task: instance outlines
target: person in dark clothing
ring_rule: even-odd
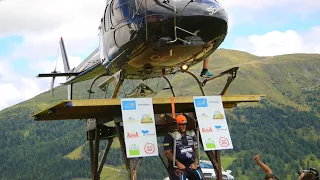
[[[198,145],[194,131],[187,131],[186,128],[187,121],[185,116],[181,115],[176,117],[178,126],[178,130],[167,134],[164,139],[163,143],[165,154],[168,160],[168,169],[169,175],[171,180],[180,180],[180,179],[184,180],[187,178],[190,180],[198,180],[203,179],[198,165],[197,146]],[[174,142],[176,139],[176,149],[175,168],[173,164],[174,152]]]

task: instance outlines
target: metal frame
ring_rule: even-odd
[[[230,74],[229,75],[227,81],[223,89],[219,94],[220,95],[224,95],[232,82],[236,77],[237,71],[240,68],[238,67],[234,67],[232,68],[227,70],[217,75],[210,78],[205,79],[202,83],[197,76],[193,73],[187,70],[181,70],[181,72],[190,74],[197,82],[201,91],[202,95],[205,96],[205,91],[204,93],[203,87],[209,82],[224,75]]]
[[[96,76],[92,81],[89,89],[88,90],[88,99],[92,98],[91,97],[91,94],[94,93],[92,90],[93,85],[95,82],[96,81],[100,78],[107,75],[108,74],[103,74]]]
[[[177,26],[176,19],[176,15],[177,17],[176,12],[177,14],[176,9],[176,7],[175,0],[173,0],[174,4],[174,33],[175,39],[171,41],[166,42],[169,44],[171,44],[177,41],[178,40],[179,40],[186,43],[191,44],[190,42],[182,39],[177,36],[177,29],[178,29],[187,33],[194,36],[198,36],[196,34],[188,31],[184,29]]]
[[[162,77],[168,82],[169,86],[169,88],[165,88],[162,90],[170,89],[172,93],[173,97],[175,97],[175,92],[174,92],[172,84],[170,80],[164,75]]]
[[[98,161],[100,134],[101,129],[102,130],[100,126],[103,125],[104,121],[100,119],[88,119],[86,124],[92,128],[87,128],[87,134],[89,142],[90,157],[92,180],[99,180],[103,167],[112,143],[114,137],[112,132],[109,133],[110,137],[108,137],[108,143],[104,150],[103,156],[99,165]],[[138,180],[138,171],[141,164],[142,158],[132,158],[130,159],[126,157],[126,152],[125,141],[123,132],[123,128],[120,124],[121,120],[121,117],[114,117],[115,124],[114,131],[117,132],[120,143],[122,154],[130,180]],[[191,75],[197,82],[201,91],[202,95],[205,96],[205,93],[203,89],[207,82],[222,76],[226,74],[230,74],[226,84],[220,95],[224,94],[233,80],[236,78],[236,73],[239,67],[235,67],[223,72],[218,75],[208,79],[206,79],[202,82],[191,72],[187,70],[182,70],[183,74],[185,72]],[[117,97],[120,88],[124,81],[125,72],[121,70],[112,76],[107,79],[99,85],[100,89],[107,91],[104,87],[114,80],[116,81],[116,85],[113,92],[112,96],[109,98],[113,99]],[[216,173],[217,180],[222,180],[222,176],[220,155],[220,151],[206,151],[206,153],[213,165]],[[203,142],[201,141],[199,129],[197,121],[191,117],[185,114],[188,119],[193,119],[195,123],[195,130],[197,135],[198,151],[198,157],[200,161],[200,143],[203,147]],[[166,80],[169,85],[169,88],[164,88],[171,90],[173,97],[175,97],[175,93],[171,81],[165,75],[161,76]],[[105,74],[96,77],[92,82],[88,91],[90,100],[90,94],[94,92],[91,91],[94,82],[103,76],[105,76]],[[159,151],[159,156],[164,166],[167,168],[168,166],[164,159],[163,155]],[[176,146],[176,141],[174,141],[174,148],[173,157],[174,155],[173,165],[175,168]],[[203,178],[205,179],[202,173],[201,168],[200,172]]]

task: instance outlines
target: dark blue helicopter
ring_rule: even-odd
[[[72,99],[72,84],[76,83],[104,75],[110,77],[98,86],[101,88],[115,79],[117,83],[115,93],[124,79],[140,79],[144,80],[171,74],[181,71],[185,71],[190,67],[202,61],[214,52],[224,40],[227,34],[228,28],[228,20],[227,13],[220,3],[215,0],[108,0],[99,28],[99,47],[94,51],[79,65],[75,69],[70,69],[62,37],[60,43],[63,60],[65,73],[58,73],[56,70],[49,74],[39,74],[38,77],[53,77],[52,86],[55,77],[60,76],[67,76],[67,81],[63,84],[69,86],[69,99]]]

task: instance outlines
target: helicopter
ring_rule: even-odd
[[[51,90],[53,94],[54,78],[62,76],[66,76],[66,81],[62,84],[68,86],[68,99],[72,100],[72,90],[73,84],[91,79],[95,80],[104,76],[109,76],[98,87],[104,90],[110,82],[115,81],[116,85],[112,95],[112,99],[116,97],[120,87],[125,79],[139,79],[144,80],[159,77],[163,77],[168,81],[171,90],[174,96],[174,92],[170,82],[166,75],[174,74],[178,72],[186,72],[192,75],[198,82],[200,88],[204,94],[202,87],[209,81],[226,74],[230,74],[226,85],[220,95],[224,93],[236,75],[237,67],[230,69],[202,82],[193,74],[187,70],[202,61],[213,53],[220,45],[224,40],[228,32],[228,16],[226,11],[218,1],[214,0],[107,0],[106,6],[98,28],[99,46],[81,63],[77,67],[70,69],[65,46],[62,37],[60,41],[60,46],[64,67],[64,73],[57,72],[55,67],[54,71],[48,74],[39,74],[38,77],[52,77]],[[142,91],[150,89],[146,85],[137,87]]]

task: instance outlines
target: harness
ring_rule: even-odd
[[[181,134],[177,131],[173,131],[175,132],[171,132],[167,133],[174,139],[173,156],[173,167],[178,168],[175,164],[176,154],[176,150],[177,140],[181,139],[182,138]],[[195,136],[195,133],[192,129],[191,131],[187,130],[186,133],[187,136],[193,136],[191,137]]]

